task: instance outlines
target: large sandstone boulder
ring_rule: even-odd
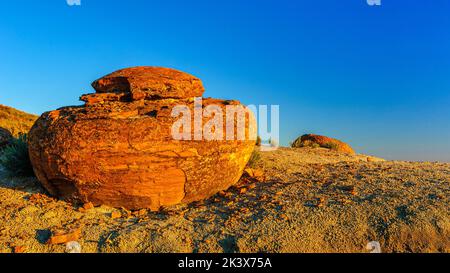
[[[171,133],[172,126],[180,117],[172,117],[172,109],[177,105],[185,105],[194,113],[194,96],[202,96],[203,88],[200,80],[188,74],[165,68],[140,67],[118,71],[94,82],[93,87],[97,90],[96,94],[85,95],[80,98],[86,102],[84,106],[63,108],[43,114],[35,124],[29,134],[29,147],[30,157],[37,177],[51,194],[66,200],[85,203],[90,201],[95,205],[102,204],[130,209],[148,208],[154,210],[164,206],[201,200],[230,187],[239,180],[254,148],[255,140],[183,140],[174,140]],[[241,105],[236,101],[225,101],[213,99],[203,99],[203,107],[210,105],[217,105],[225,112],[226,105]],[[204,124],[212,118],[203,117]],[[248,137],[249,131],[248,122],[245,129]],[[246,118],[252,119],[251,113],[247,113]],[[233,125],[237,127],[237,120]]]
[[[0,127],[0,150],[7,146],[13,138],[12,133],[7,130],[3,128]]]
[[[308,134],[302,136],[293,142],[292,147],[294,148],[312,146],[316,145],[320,147],[335,150],[339,152],[350,154],[355,154],[355,152],[351,146],[339,140],[324,136],[316,135],[312,134]]]

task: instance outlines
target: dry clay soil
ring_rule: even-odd
[[[306,148],[294,149],[282,148],[276,151],[261,153],[258,169],[264,170],[265,178],[243,178],[237,186],[201,202],[165,208],[158,212],[141,211],[135,212],[101,206],[86,210],[48,196],[35,178],[9,177],[2,173],[0,177],[0,252],[24,252],[28,253],[45,252],[60,253],[65,252],[67,246],[46,244],[54,228],[64,228],[75,225],[81,228],[81,235],[78,240],[83,252],[124,252],[128,253],[145,252],[251,252],[288,253],[311,252],[348,252],[365,253],[368,242],[375,241],[380,243],[382,252],[450,252],[450,164],[385,161],[377,158],[361,155],[351,156],[319,148]],[[113,212],[121,218],[112,217]]]

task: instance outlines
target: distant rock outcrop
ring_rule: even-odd
[[[63,108],[43,114],[33,127],[29,136],[29,147],[30,157],[37,177],[51,194],[64,199],[83,203],[91,202],[95,205],[102,204],[130,209],[146,208],[156,210],[163,206],[192,202],[206,198],[235,184],[240,178],[255,145],[254,140],[218,140],[212,141],[202,140],[182,141],[174,140],[171,134],[172,125],[178,118],[172,116],[173,106],[184,105],[194,113],[194,96],[201,96],[204,90],[200,80],[182,72],[165,68],[139,67],[117,71],[94,82],[93,86],[98,93],[81,96],[81,99],[87,103],[83,106]],[[224,110],[226,105],[241,105],[236,101],[225,101],[213,99],[203,99],[203,106],[217,105]],[[203,124],[211,119],[203,117]]]
[[[0,150],[2,149],[9,144],[13,137],[11,133],[7,130],[5,129],[0,127]]]
[[[355,152],[351,146],[339,140],[324,136],[317,135],[311,134],[300,136],[297,140],[296,139],[292,145],[293,148],[306,147],[314,146],[316,145],[323,148],[326,148],[349,154],[355,154]]]

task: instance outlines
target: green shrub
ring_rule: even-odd
[[[255,148],[251,156],[247,165],[248,167],[253,168],[257,167],[258,164],[261,160],[261,156],[259,151]]]
[[[0,152],[0,164],[5,171],[10,175],[15,176],[33,176],[34,174],[32,166],[29,157],[27,139],[27,134],[21,134],[18,138],[14,138],[9,145]]]

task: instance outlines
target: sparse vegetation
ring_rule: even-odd
[[[293,148],[301,148],[305,147],[314,148],[320,148],[320,147],[336,151],[340,150],[339,149],[339,145],[336,143],[330,142],[324,143],[326,144],[321,145],[313,141],[309,140],[300,141],[302,140],[300,139],[298,139],[292,143],[291,146]]]
[[[323,147],[331,150],[338,151],[339,149],[339,145],[337,143],[333,143],[329,142],[330,143],[325,143],[323,146]]]
[[[260,147],[262,143],[262,140],[260,136],[258,136],[256,142],[256,146]]]
[[[14,176],[23,176],[25,177],[34,175],[33,169],[29,157],[27,139],[27,134],[21,134],[18,138],[14,138],[8,146],[1,151],[0,156],[0,165],[9,175]]]
[[[251,168],[255,168],[261,160],[261,157],[260,153],[257,148],[255,148],[251,156],[247,165],[247,166]]]
[[[304,141],[302,141],[299,139],[298,139],[292,143],[291,146],[293,148],[299,148],[306,147],[315,148],[319,148],[320,146],[319,144],[308,140]]]
[[[4,128],[11,132],[16,138],[22,133],[27,134],[38,117],[37,116],[20,111],[13,108],[2,105],[0,105],[0,127]]]

